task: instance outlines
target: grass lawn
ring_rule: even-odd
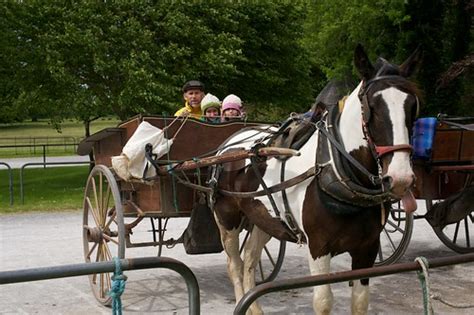
[[[89,166],[80,166],[76,167],[34,168],[30,168],[24,169],[23,175],[24,187],[24,205],[21,204],[19,178],[19,169],[13,169],[14,199],[14,205],[10,207],[9,186],[8,170],[0,170],[0,213],[8,213],[28,211],[46,211],[53,210],[82,209],[82,205],[83,193],[89,171]]]
[[[79,138],[84,137],[85,132],[83,124],[81,122],[74,120],[67,120],[61,124],[61,132],[59,132],[51,126],[47,120],[41,120],[37,122],[26,122],[7,124],[0,124],[0,138],[9,137],[40,137],[47,136],[51,137],[55,136],[64,137],[64,136],[71,137],[75,137]],[[120,120],[109,118],[102,118],[91,123],[91,133],[96,132],[108,127],[116,127]]]
[[[47,156],[55,156],[74,155],[76,151],[77,147],[71,144],[80,142],[85,133],[84,127],[82,123],[74,120],[67,120],[61,124],[61,134],[50,125],[48,121],[43,121],[34,122],[27,122],[8,124],[0,124],[0,146],[25,145],[29,145],[52,144],[57,146],[45,147]],[[30,147],[0,148],[0,157],[8,158],[37,156],[42,156],[43,150],[42,146]],[[102,118],[91,123],[91,133],[97,132],[105,128],[118,126],[116,125],[120,122],[116,119],[108,118]]]

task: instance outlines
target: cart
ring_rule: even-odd
[[[202,195],[192,186],[201,187],[207,178],[208,166],[249,157],[249,152],[239,152],[229,155],[213,156],[221,144],[234,133],[244,128],[263,128],[269,124],[253,122],[237,121],[215,124],[210,124],[189,118],[183,118],[152,116],[137,116],[119,124],[117,128],[107,128],[84,139],[78,146],[78,154],[83,155],[93,153],[95,164],[88,177],[84,195],[83,216],[83,239],[85,262],[111,261],[114,257],[125,258],[127,248],[149,246],[157,248],[158,256],[162,254],[163,246],[170,247],[183,242],[183,238],[167,238],[168,222],[170,218],[190,218],[193,207]],[[127,181],[120,179],[111,167],[111,157],[120,155],[124,146],[138,127],[144,121],[163,130],[168,134],[176,136],[168,154],[163,159],[157,175],[150,181]],[[272,239],[264,250],[260,263],[259,282],[269,281],[275,278],[281,267],[283,261],[286,245],[284,241]],[[107,295],[111,285],[111,274],[96,274],[89,276],[90,284],[97,300],[104,305],[111,304],[111,297]],[[139,225],[148,221],[151,226],[149,241],[134,242],[133,230]],[[185,177],[186,183],[176,180],[171,171]],[[240,241],[243,248],[246,237]],[[268,156],[273,155],[267,151]]]
[[[413,163],[416,181],[413,191],[416,198],[425,202],[427,212],[422,215],[406,214],[399,203],[393,207],[381,236],[381,244],[376,265],[384,265],[394,263],[402,257],[408,246],[412,235],[414,220],[423,219],[427,220],[440,240],[449,248],[458,253],[469,253],[474,252],[474,132],[474,118],[456,117],[450,118],[439,114],[435,122],[436,126],[431,150],[424,159],[414,159]]]

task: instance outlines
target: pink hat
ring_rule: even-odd
[[[229,94],[231,95],[226,96],[223,101],[222,104],[222,112],[223,112],[228,109],[234,109],[240,112],[239,113],[243,112],[242,111],[242,103],[241,99],[237,96],[233,94]]]

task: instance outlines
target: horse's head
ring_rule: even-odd
[[[381,168],[378,174],[382,176],[384,186],[396,197],[401,198],[407,194],[414,183],[415,177],[410,158],[412,148],[409,142],[413,123],[419,111],[419,99],[416,86],[407,79],[414,71],[421,58],[421,53],[419,48],[400,66],[394,65],[380,57],[373,66],[369,60],[362,46],[358,45],[355,52],[355,65],[362,77],[358,92],[358,101],[362,117],[362,132],[367,145],[364,149],[369,150],[378,162]]]

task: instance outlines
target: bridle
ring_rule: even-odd
[[[375,82],[381,81],[385,80],[406,81],[406,79],[399,75],[378,75],[378,72],[375,77],[363,83],[358,94],[359,99],[361,103],[362,119],[362,128],[364,137],[368,143],[370,151],[371,151],[374,158],[380,166],[380,160],[384,155],[395,152],[402,151],[408,151],[411,153],[413,149],[412,145],[408,144],[400,144],[388,146],[382,146],[376,145],[371,136],[368,128],[368,124],[370,120],[371,116],[370,108],[368,98],[368,92]],[[418,97],[415,96],[417,105],[416,116],[418,116],[419,110],[419,102]],[[378,71],[381,72],[383,67]]]

